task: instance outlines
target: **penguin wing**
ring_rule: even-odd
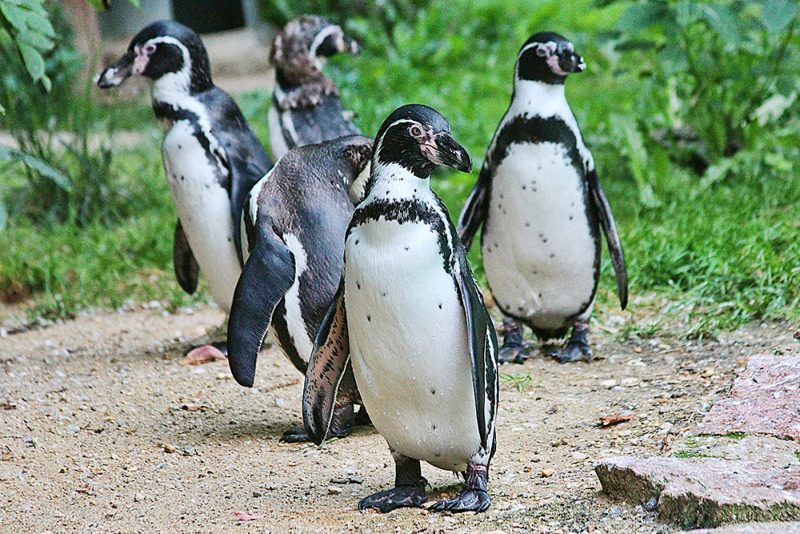
[[[479,431],[483,448],[488,451],[489,440],[493,433],[497,404],[499,385],[497,371],[497,340],[495,330],[467,260],[466,251],[463,247],[456,246],[456,257],[457,269],[455,273],[461,301],[465,314],[472,367],[473,385]]]
[[[180,287],[188,294],[193,294],[197,288],[199,277],[199,266],[194,256],[181,224],[180,219],[178,219],[174,232],[173,251],[173,264],[175,273]]]
[[[240,231],[240,215],[248,192],[273,166],[273,162],[258,138],[250,127],[241,111],[232,98],[219,88],[214,87],[198,97],[209,109],[213,132],[224,152],[224,159],[230,174],[229,193],[234,245],[241,265],[244,265]]]
[[[325,438],[329,430],[335,407],[339,404],[350,402],[359,398],[350,360],[349,338],[344,297],[344,280],[342,279],[334,299],[325,316],[317,334],[314,347],[307,369],[302,402],[304,423],[307,433],[315,443],[320,444]]]
[[[472,242],[480,226],[485,220],[489,203],[490,190],[491,186],[491,177],[487,162],[485,161],[476,184],[466,202],[459,216],[457,227],[457,232],[463,243],[467,252],[471,248]]]
[[[243,263],[240,226],[241,213],[247,195],[252,188],[272,167],[273,163],[253,131],[248,128],[241,135],[236,142],[225,147],[228,158],[228,164],[230,172],[230,195],[231,215],[233,223],[233,234],[235,248],[241,264]]]
[[[266,217],[255,226],[255,242],[235,289],[229,318],[227,335],[230,367],[232,374],[237,382],[246,387],[252,387],[254,380],[257,356],[277,305],[292,285],[295,278],[295,263],[294,258],[287,246],[276,234],[272,228],[271,221]]]
[[[605,234],[609,251],[614,269],[618,292],[622,309],[626,308],[628,297],[628,280],[624,255],[611,210],[595,169],[591,169],[586,173],[592,200],[597,210],[602,227]]]

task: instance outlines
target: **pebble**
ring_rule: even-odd
[[[577,461],[582,461],[587,459],[588,455],[585,454],[580,452],[575,452],[573,453],[572,454],[572,458]]]
[[[334,486],[330,486],[326,489],[328,489],[328,493],[333,495],[337,495],[342,493],[342,489],[339,487]]]
[[[610,380],[604,380],[600,382],[601,386],[607,389],[611,389],[617,385],[617,384],[616,380],[612,379],[608,379]]]
[[[544,468],[546,469],[542,469],[541,473],[543,477],[549,477],[555,474],[556,470],[552,468]]]
[[[164,452],[169,453],[173,453],[177,452],[177,447],[176,447],[173,445],[169,444],[165,444],[164,447]]]

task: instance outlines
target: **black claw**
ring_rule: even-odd
[[[421,507],[426,502],[427,498],[424,488],[417,485],[400,486],[368,496],[359,501],[358,510],[375,509],[382,513],[386,513],[398,508],[405,507]]]
[[[313,440],[303,427],[291,427],[285,431],[279,441],[287,443],[297,443],[312,442]],[[327,435],[327,439],[334,438],[341,438],[349,436],[351,432],[351,428],[346,430],[335,432],[331,430]]]
[[[491,505],[491,499],[486,491],[478,489],[465,489],[461,490],[455,498],[434,503],[429,509],[436,511],[449,511],[455,513],[471,511],[478,513],[485,511]]]

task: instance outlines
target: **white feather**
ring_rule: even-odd
[[[375,426],[393,449],[406,456],[423,460],[443,469],[461,471],[480,448],[465,316],[452,276],[445,271],[437,237],[428,225],[408,222],[402,224],[381,219],[355,227],[346,240],[345,297],[353,368],[362,398]],[[380,175],[393,181],[387,193],[384,180],[375,186],[363,206],[378,197],[407,199],[415,197],[435,207],[427,181],[416,179],[399,166],[391,166]]]

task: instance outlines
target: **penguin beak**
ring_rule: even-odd
[[[97,76],[95,80],[97,84],[101,89],[105,89],[118,86],[130,77],[132,73],[135,57],[134,51],[128,51],[115,63],[109,66]]]
[[[472,164],[470,156],[464,147],[457,143],[449,133],[443,132],[435,136],[434,145],[428,143],[421,145],[423,153],[430,161],[438,165],[445,165],[453,168],[459,171],[469,173],[472,171]]]
[[[359,44],[353,39],[345,35],[343,38],[344,49],[340,52],[346,52],[352,55],[361,55],[361,48]]]
[[[559,56],[559,66],[562,71],[568,74],[571,73],[578,73],[583,72],[586,68],[586,64],[584,60],[581,56],[570,50],[564,50]]]

